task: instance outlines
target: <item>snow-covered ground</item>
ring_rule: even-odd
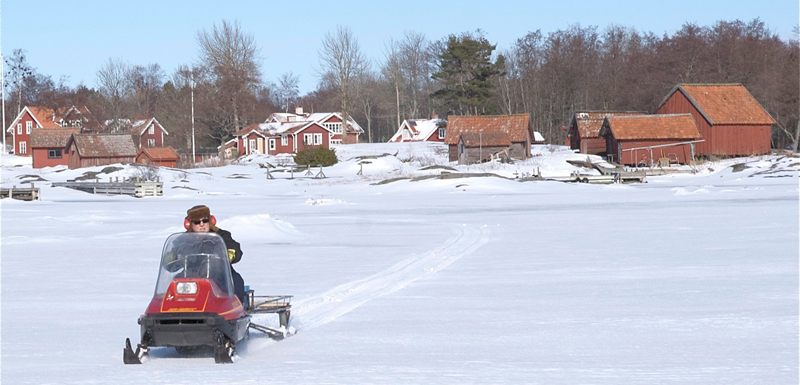
[[[448,163],[442,146],[419,143],[338,146],[339,165],[324,169],[325,179],[275,172],[269,181],[262,165],[278,163],[274,157],[254,157],[226,167],[158,171],[165,184],[163,197],[143,198],[95,195],[49,185],[105,169],[31,169],[30,159],[2,156],[2,187],[23,186],[27,180],[41,188],[41,202],[2,200],[1,309],[1,384],[259,384],[263,383],[592,384],[793,384],[798,382],[798,158],[776,156],[729,160],[696,167],[697,173],[648,178],[645,184],[598,185],[512,180],[538,169],[545,176],[565,176],[577,169],[564,161],[586,159],[561,147],[537,146],[535,158],[519,164],[492,164],[464,167]],[[242,245],[244,256],[237,269],[257,294],[294,294],[292,324],[299,334],[278,343],[253,333],[234,365],[214,365],[212,356],[179,357],[173,349],[155,348],[145,365],[122,365],[124,338],[139,339],[138,319],[152,296],[163,242],[170,233],[180,232],[187,208],[204,203]],[[511,178],[403,179],[379,185],[384,180],[438,174],[443,169],[429,166],[449,166],[463,172],[494,173]],[[140,168],[127,166],[98,175],[102,180],[143,174]],[[274,315],[262,315],[254,320],[275,325]]]

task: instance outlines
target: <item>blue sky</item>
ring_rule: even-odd
[[[759,18],[784,40],[788,40],[800,17],[797,0],[693,0],[673,0],[667,3],[636,0],[612,1],[475,1],[471,0],[449,1],[360,1],[354,0],[293,2],[289,1],[121,0],[116,1],[96,0],[5,0],[0,3],[2,18],[0,42],[3,55],[10,56],[14,48],[25,48],[29,63],[41,73],[52,76],[54,80],[67,75],[69,85],[83,84],[95,88],[97,69],[109,58],[120,59],[131,64],[159,63],[169,76],[178,65],[195,62],[198,56],[197,32],[226,20],[239,22],[244,31],[253,35],[261,51],[262,71],[265,80],[276,82],[279,76],[290,71],[300,76],[301,94],[313,90],[317,84],[318,52],[323,36],[340,25],[347,26],[353,31],[367,57],[375,64],[382,62],[385,44],[392,38],[399,40],[407,30],[422,33],[430,40],[437,40],[451,34],[482,29],[490,41],[497,44],[500,50],[508,48],[519,38],[531,31],[540,30],[545,34],[577,24],[602,28],[615,24],[660,34],[676,32],[686,21],[707,26],[719,20],[750,20]]]

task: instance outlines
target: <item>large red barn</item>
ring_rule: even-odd
[[[769,154],[771,150],[771,127],[775,121],[742,84],[679,84],[673,88],[657,109],[657,114],[691,113],[705,142],[697,143],[697,155],[723,155],[732,156]]]

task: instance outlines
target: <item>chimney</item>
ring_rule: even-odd
[[[301,106],[297,106],[295,110],[295,114],[298,115],[302,116],[303,114],[303,107]]]

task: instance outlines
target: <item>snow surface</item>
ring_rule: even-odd
[[[457,166],[447,161],[444,146],[426,143],[348,145],[336,147],[341,163],[322,170],[327,179],[314,179],[302,173],[273,172],[274,180],[267,180],[263,165],[277,163],[273,157],[254,156],[225,167],[184,170],[160,169],[165,196],[148,198],[95,195],[49,185],[105,169],[31,168],[29,157],[2,156],[2,187],[21,186],[30,180],[41,189],[41,202],[2,200],[0,380],[3,384],[296,384],[300,383],[553,384],[789,384],[798,382],[798,158],[773,156],[727,160],[695,167],[697,173],[650,177],[645,184],[598,185],[512,180],[538,169],[545,176],[565,176],[580,170],[564,160],[587,158],[557,146],[536,146],[534,158],[522,163]],[[186,209],[204,203],[243,246],[244,256],[237,269],[257,294],[294,294],[292,324],[299,333],[278,343],[253,332],[233,365],[215,365],[210,354],[182,358],[170,348],[154,348],[145,365],[122,365],[124,338],[139,339],[138,320],[153,294],[161,249],[168,234],[181,231]],[[465,172],[495,173],[512,179],[486,177],[380,181],[440,174],[441,166]],[[101,179],[141,175],[141,168],[120,165],[122,170],[98,174]],[[258,315],[255,321],[276,326],[275,315]]]

